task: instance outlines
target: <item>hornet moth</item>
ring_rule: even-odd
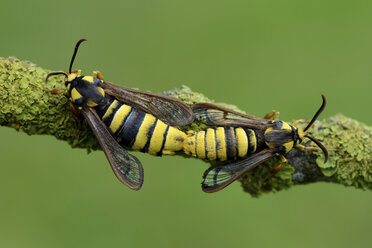
[[[301,144],[304,138],[308,138],[316,144],[325,154],[325,162],[328,160],[328,154],[327,149],[316,139],[310,136],[307,131],[316,120],[325,107],[327,101],[322,93],[323,103],[312,119],[304,129],[295,126],[300,122],[296,121],[291,124],[277,119],[280,113],[274,111],[262,118],[244,114],[222,107],[209,103],[199,103],[192,105],[195,117],[195,119],[207,125],[218,127],[208,128],[204,131],[199,131],[188,136],[184,144],[184,152],[189,155],[204,159],[221,161],[222,165],[212,166],[206,170],[203,176],[202,189],[206,192],[215,192],[224,188],[241,177],[246,173],[266,161],[277,156],[281,159],[281,163],[277,169],[280,169],[286,159],[284,155],[294,148],[302,150],[313,150],[318,148],[312,147],[307,147]],[[270,119],[274,116],[273,120]]]
[[[70,64],[68,73],[62,72],[53,72],[47,75],[46,82],[50,76],[63,75],[65,79],[66,91],[52,90],[53,94],[65,93],[69,99],[72,110],[76,113],[81,114],[88,123],[104,152],[117,178],[124,184],[134,190],[139,190],[143,183],[144,172],[141,163],[137,158],[126,151],[123,146],[129,147],[135,150],[149,153],[153,155],[172,154],[183,149],[183,144],[186,134],[175,127],[186,125],[192,122],[194,118],[192,110],[188,105],[175,98],[128,88],[104,81],[101,72],[95,71],[92,76],[81,75],[81,70],[71,70],[79,45],[87,39],[81,39],[76,44]]]

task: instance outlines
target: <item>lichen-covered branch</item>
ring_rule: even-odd
[[[314,124],[310,131],[314,137],[320,139],[329,150],[329,163],[323,164],[322,152],[313,153],[306,151],[304,152],[294,149],[287,156],[289,162],[278,173],[273,173],[271,168],[278,165],[278,161],[274,159],[254,169],[240,179],[244,190],[254,196],[258,196],[264,192],[275,191],[288,188],[294,185],[320,181],[332,182],[364,189],[372,189],[372,128],[340,114]],[[63,94],[55,95],[42,91],[39,87],[47,89],[59,88],[64,89],[62,78],[53,77],[45,84],[45,77],[50,71],[41,68],[27,61],[21,61],[13,57],[5,58],[0,58],[0,125],[7,126],[31,135],[36,134],[43,134],[52,135],[61,140],[67,141],[73,147],[85,148],[89,150],[101,149],[93,134],[86,123],[84,122],[77,136],[71,141],[77,130],[77,122],[69,107],[68,101]],[[166,92],[164,93],[180,99],[190,105],[197,102],[210,102],[212,101],[200,93],[193,92],[188,88],[184,86],[179,89]],[[181,128],[185,131],[202,129],[206,126],[195,123]],[[228,107],[240,111],[235,106],[223,104]]]

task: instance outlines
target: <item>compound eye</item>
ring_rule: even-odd
[[[281,129],[283,125],[283,122],[279,120],[277,121],[275,121],[275,126],[277,129]]]
[[[97,78],[94,78],[93,81],[94,84],[98,86],[100,86],[101,82],[101,80]]]

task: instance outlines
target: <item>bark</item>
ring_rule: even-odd
[[[372,189],[372,127],[339,114],[315,123],[310,130],[312,136],[322,141],[323,145],[329,149],[329,161],[323,165],[323,152],[300,151],[294,148],[287,156],[288,162],[278,173],[272,173],[272,168],[279,164],[278,160],[274,159],[249,172],[240,179],[244,190],[254,196],[259,196],[264,192],[277,191],[288,188],[294,185],[304,184],[321,181],[332,182],[363,189]],[[0,125],[7,126],[31,135],[38,134],[54,135],[57,139],[67,141],[74,148],[78,147],[87,149],[88,151],[100,149],[99,145],[87,124],[84,122],[77,136],[71,141],[77,129],[77,121],[70,109],[67,98],[63,94],[54,95],[44,91],[38,87],[49,89],[64,89],[63,77],[52,77],[45,84],[45,77],[50,71],[36,66],[30,62],[19,60],[13,57],[7,58],[0,58]],[[197,102],[214,102],[200,93],[192,92],[186,85],[178,89],[164,92],[164,94],[173,96],[191,105]],[[181,128],[184,132],[204,129],[205,125],[196,122],[190,125]],[[221,104],[227,107],[240,111],[235,105]]]

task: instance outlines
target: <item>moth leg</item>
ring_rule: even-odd
[[[81,74],[81,70],[79,69],[74,69],[76,70],[72,70],[71,73],[76,73],[79,77]]]
[[[302,151],[306,150],[309,151],[319,151],[319,148],[310,146],[305,146],[300,144],[296,144],[295,147],[296,148]]]
[[[310,122],[309,120],[301,119],[293,121],[292,126],[296,127],[299,123],[304,124],[306,124]]]
[[[283,167],[285,162],[287,162],[287,160],[283,155],[279,155],[281,162],[280,164],[274,167],[270,170],[270,173],[273,174],[278,173]]]
[[[50,94],[56,95],[61,94],[67,92],[63,89],[51,89],[53,90],[46,89],[40,86],[39,85],[32,82],[30,82],[30,84],[36,87],[45,92],[52,93]]]
[[[77,136],[81,128],[81,121],[82,115],[81,117],[79,110],[71,103],[73,102],[69,102],[70,106],[71,109],[73,114],[75,115],[77,123],[77,130],[70,140],[70,142],[74,142],[73,141]]]
[[[267,180],[267,182],[263,189],[268,192],[272,190],[271,183],[272,176],[280,171],[283,167],[285,162],[287,162],[287,160],[283,155],[279,155],[281,162],[280,164],[270,169],[269,174]]]
[[[294,146],[296,147],[294,148],[296,148],[302,151],[306,150],[309,151],[315,152],[321,150],[317,147],[310,146],[306,146],[298,144]],[[331,149],[326,149],[329,151],[339,151],[339,149],[329,148]]]
[[[97,78],[103,81],[103,76],[101,72],[99,71],[93,71],[93,77]]]
[[[271,120],[269,119],[278,120],[279,118],[279,116],[280,112],[275,110],[272,110],[272,111],[265,115],[264,119]]]

